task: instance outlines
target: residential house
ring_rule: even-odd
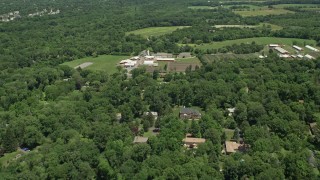
[[[199,144],[205,143],[206,140],[203,138],[195,138],[186,136],[183,140],[184,144],[184,147],[191,148],[197,148]]]
[[[241,144],[233,141],[225,141],[225,153],[228,154],[234,153],[237,152],[242,152],[246,151],[246,150],[248,147],[249,146],[245,144]]]
[[[201,114],[200,112],[196,110],[191,108],[186,108],[184,107],[180,109],[179,117],[182,119],[199,119],[201,118]]]
[[[228,116],[232,116],[234,113],[236,109],[237,108],[227,108],[228,114]]]

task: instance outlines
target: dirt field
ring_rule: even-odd
[[[195,70],[195,67],[198,66],[200,67],[201,65],[198,63],[191,63],[179,62],[176,62],[172,63],[168,63],[168,68],[169,72],[185,72],[186,68],[189,68],[187,67],[192,66],[192,70]]]

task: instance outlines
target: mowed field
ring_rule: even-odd
[[[68,62],[63,63],[62,65],[66,65],[71,67],[73,68],[84,63],[90,62],[94,63],[84,69],[95,70],[105,71],[110,74],[117,72],[117,64],[122,60],[129,58],[129,56],[123,56],[105,55],[100,55],[102,56],[94,57],[88,57]]]
[[[139,35],[143,36],[143,37],[147,38],[151,36],[159,36],[172,33],[174,31],[178,29],[186,28],[190,26],[170,26],[168,27],[152,27],[140,29],[133,31],[127,32],[126,35],[132,34]]]
[[[258,44],[264,45],[271,44],[281,44],[285,45],[290,46],[295,42],[300,46],[305,44],[314,45],[316,44],[316,41],[312,40],[302,39],[292,38],[288,38],[268,37],[257,37],[255,38],[249,38],[233,40],[229,40],[220,42],[206,43],[201,45],[197,45],[196,48],[203,50],[212,49],[217,49],[221,48],[225,46],[229,46],[234,44],[249,43],[255,42]]]

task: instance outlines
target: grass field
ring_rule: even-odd
[[[298,45],[304,45],[304,43],[312,45],[316,45],[316,41],[312,40],[301,39],[293,38],[287,38],[267,37],[258,37],[256,38],[249,38],[233,40],[228,40],[226,41],[209,43],[201,45],[196,46],[196,48],[204,50],[209,49],[217,49],[226,46],[236,44],[246,43],[250,43],[254,41],[258,44],[264,45],[271,44],[281,44],[285,45],[290,46],[294,43],[292,42],[297,42]]]
[[[100,56],[95,58],[93,57],[88,57],[68,62],[63,63],[62,65],[66,65],[71,67],[73,68],[83,63],[88,62],[92,62],[93,64],[85,68],[91,70],[96,70],[105,71],[109,73],[110,74],[117,72],[117,68],[116,67],[117,65],[120,61],[128,58],[128,56],[122,56],[106,55],[102,55]]]
[[[274,24],[266,23],[260,23],[260,24],[256,26],[254,25],[216,25],[213,27],[218,28],[260,28],[264,26],[262,25],[269,26],[270,26],[272,31],[280,30],[284,28],[282,27]]]
[[[133,31],[127,32],[126,35],[132,34],[139,35],[140,35],[146,38],[152,36],[160,36],[165,34],[169,34],[178,29],[180,29],[185,28],[190,26],[171,26],[169,27],[152,27],[140,29]]]
[[[218,7],[204,6],[190,6],[187,8],[194,9],[215,9]]]

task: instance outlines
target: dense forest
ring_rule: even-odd
[[[320,39],[319,13],[311,11],[305,12],[298,8],[292,8],[292,14],[243,17],[226,8],[206,9],[190,9],[189,6],[219,6],[219,1],[180,0],[111,0],[107,1],[97,0],[88,1],[82,0],[35,0],[15,1],[3,0],[0,7],[0,12],[20,11],[21,18],[8,22],[0,22],[0,179],[172,179],[256,179],[260,180],[279,179],[319,179],[320,155],[320,60],[281,59],[273,52],[266,58],[212,60],[212,55],[197,50],[187,44],[199,44],[253,37],[289,37],[315,40],[319,45]],[[65,66],[61,63],[84,57],[104,55],[137,55],[145,49],[176,54],[187,51],[197,55],[202,64],[194,69],[188,67],[185,72],[160,74],[156,71],[148,72],[144,66],[131,70],[131,76],[121,67],[115,74]],[[126,32],[142,28],[164,26],[191,26],[160,36],[147,38]],[[261,51],[265,46],[254,42],[247,44],[236,44],[216,49],[213,53],[247,54]],[[247,146],[246,151],[229,154],[223,153],[225,142],[231,139],[237,142],[244,141]],[[179,117],[179,110],[183,107],[197,108],[203,115],[197,120],[184,120]],[[196,148],[188,149],[182,145],[187,133],[207,140]],[[270,23],[284,27],[275,31],[268,25],[257,28],[215,28],[214,25],[257,25],[261,23]],[[135,136],[142,136],[151,128],[158,130],[157,135],[150,136],[147,143],[133,144]],[[27,15],[46,8],[60,9],[61,14],[30,17]],[[252,2],[256,5],[274,5],[282,3],[302,3],[295,0]],[[307,0],[307,4],[320,4],[318,0]],[[158,112],[157,120],[152,116],[145,112]],[[229,1],[225,4],[238,5],[239,1]],[[226,130],[234,130],[230,137]],[[229,108],[235,108],[230,116]]]

